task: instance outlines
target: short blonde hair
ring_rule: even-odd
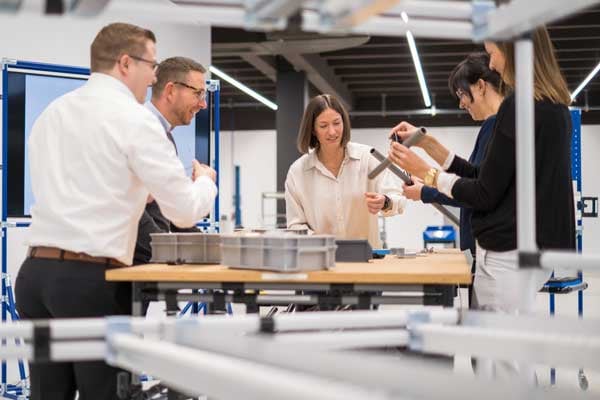
[[[146,46],[148,41],[156,42],[156,37],[152,31],[131,24],[123,23],[112,23],[102,28],[95,38],[91,45],[91,72],[99,72],[111,70],[115,64],[123,54],[129,54],[141,57],[146,50]]]

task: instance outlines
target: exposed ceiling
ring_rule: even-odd
[[[351,109],[352,127],[390,127],[400,119],[410,118],[424,125],[473,125],[469,115],[454,112],[459,108],[447,88],[447,79],[452,69],[470,52],[483,50],[482,44],[453,40],[416,39],[425,76],[433,102],[438,110],[453,110],[449,114],[439,113],[434,117],[429,114],[417,114],[424,106],[408,44],[404,37],[353,37],[333,38],[317,34],[248,32],[240,29],[216,28],[212,28],[212,61],[214,65],[269,99],[276,100],[275,83],[278,60],[284,60],[298,69],[306,70],[310,84],[310,96],[322,92],[336,93]],[[600,61],[600,5],[548,26],[557,53],[560,65],[571,91],[578,85]],[[222,128],[227,129],[273,129],[275,125],[275,113],[227,83],[222,83],[221,102],[223,107]],[[596,76],[578,98],[576,105],[588,110],[583,112],[583,123],[600,123],[600,76]],[[397,115],[409,110],[410,115]]]

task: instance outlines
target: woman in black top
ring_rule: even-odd
[[[484,157],[486,149],[494,128],[497,112],[504,98],[501,86],[502,82],[500,75],[489,68],[490,57],[484,51],[470,54],[453,69],[448,80],[448,87],[459,103],[460,108],[466,110],[474,121],[483,121],[479,131],[472,151],[468,161],[475,166],[479,165]],[[475,240],[472,233],[471,220],[473,210],[468,207],[462,207],[461,203],[441,193],[434,187],[423,185],[422,181],[415,179],[413,185],[404,187],[404,197],[413,200],[419,200],[425,203],[436,203],[460,208],[460,250],[469,249],[473,258],[472,275],[475,271]],[[442,165],[449,155],[435,151],[441,147],[434,135],[426,135],[416,146],[420,147]],[[410,128],[411,132],[415,128],[403,122],[393,130]],[[472,288],[469,286],[469,305],[472,305]]]
[[[479,168],[450,153],[446,171],[441,171],[430,166],[409,149],[397,143],[392,144],[390,159],[443,193],[474,209],[472,220],[473,233],[477,242],[477,270],[474,284],[475,302],[478,307],[520,313],[534,312],[536,294],[551,273],[540,270],[520,270],[518,264],[516,227],[515,97],[511,94],[503,102],[498,112],[493,133],[484,159]],[[535,136],[536,222],[537,244],[542,249],[575,249],[575,229],[570,150],[571,142],[571,122],[568,107],[570,96],[553,51],[553,47],[545,28],[540,28],[533,32],[535,117]],[[514,87],[514,49],[512,43],[498,43],[486,42],[485,47],[491,58],[490,68],[499,72],[507,86]],[[440,145],[439,151],[446,150]]]

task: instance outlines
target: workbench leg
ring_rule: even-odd
[[[457,289],[456,285],[425,285],[423,289],[425,296],[423,300],[423,305],[440,305],[446,307],[453,307]]]

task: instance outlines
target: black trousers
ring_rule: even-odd
[[[17,308],[21,319],[81,318],[131,314],[131,284],[110,282],[105,281],[105,272],[108,267],[102,264],[76,261],[27,258],[22,265],[17,278],[15,286]],[[56,363],[30,363],[30,372],[31,400],[73,400],[78,390],[80,400],[117,399],[117,373],[123,371],[109,366],[103,361],[96,362]]]

